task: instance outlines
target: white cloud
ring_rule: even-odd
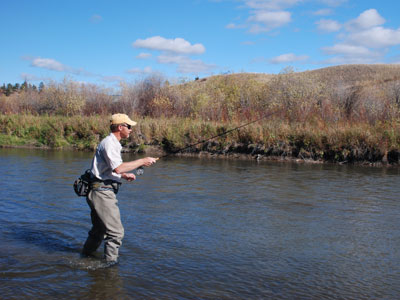
[[[139,54],[136,56],[136,58],[141,59],[147,59],[151,57],[153,55],[149,53],[143,53],[143,52]]]
[[[247,45],[248,46],[255,45],[255,42],[253,41],[244,41],[240,43],[243,45]]]
[[[303,0],[248,0],[244,2],[246,6],[252,9],[259,10],[279,10],[291,7],[301,2],[303,2]]]
[[[237,29],[243,28],[247,27],[243,24],[240,24],[230,23],[226,25],[225,28],[230,29]]]
[[[225,27],[229,29],[248,28],[250,33],[254,33],[256,34],[264,32],[268,32],[272,30],[283,26],[291,22],[291,12],[287,11],[287,9],[292,7],[307,0],[241,0],[244,4],[244,8],[249,9],[249,16],[246,23],[240,24],[230,23]]]
[[[400,28],[396,30],[384,28],[379,26],[351,34],[348,38],[348,40],[356,44],[357,44],[372,48],[381,48],[393,46],[400,44]]]
[[[134,42],[133,45],[136,48],[142,48],[146,49],[164,51],[173,53],[184,54],[201,54],[205,52],[205,47],[201,44],[196,44],[192,45],[187,41],[182,38],[169,39],[159,36],[156,36],[145,39],[139,39]]]
[[[369,9],[360,14],[358,18],[355,19],[348,22],[346,26],[347,26],[348,30],[359,30],[366,29],[381,25],[385,23],[385,19],[380,16],[376,9]]]
[[[157,63],[162,64],[171,64],[177,66],[177,72],[182,73],[206,73],[215,68],[215,65],[207,64],[199,59],[193,59],[188,56],[195,54],[201,54],[205,52],[205,47],[201,44],[191,44],[187,41],[181,38],[167,39],[160,36],[155,36],[143,40],[141,39],[136,40],[132,45],[137,48],[143,48],[151,50],[161,51],[161,54],[157,58]],[[136,68],[128,71],[131,73],[142,73],[147,71],[145,70],[141,70]],[[139,55],[140,57],[144,58],[148,55]]]
[[[325,16],[333,14],[333,10],[331,9],[322,9],[318,10],[314,12],[313,11],[313,15],[320,16]]]
[[[292,21],[292,13],[290,9],[297,5],[309,2],[317,2],[334,7],[338,6],[348,1],[349,0],[271,0],[236,0],[244,4],[241,7],[249,10],[249,16],[247,19],[247,23],[243,24],[239,24],[231,23],[226,26],[227,29],[249,28],[249,32],[257,34],[259,33],[268,32],[274,29],[284,26]],[[330,8],[323,8],[312,13],[313,15],[324,16],[332,14],[333,10]],[[331,23],[331,28],[328,30],[334,30]]]
[[[65,71],[69,69],[70,68],[53,59],[47,58],[34,58],[31,63],[32,66],[46,69],[56,71]]]
[[[250,27],[250,32],[255,33],[263,32],[264,31],[268,31],[274,28],[280,27],[290,22],[291,20],[291,13],[286,11],[257,11],[254,15],[249,17],[248,21],[256,23]],[[261,23],[263,25],[257,24],[257,23]]]
[[[20,78],[21,78],[25,81],[46,81],[50,80],[50,78],[38,76],[32,74],[26,73],[22,73],[20,74]]]
[[[102,21],[103,20],[102,16],[98,15],[93,15],[90,19],[91,22],[94,23],[98,23]]]
[[[345,56],[336,56],[331,58],[330,58],[320,62],[320,63],[325,64],[339,65],[344,64],[369,64],[380,63],[379,58],[381,58],[381,56],[375,57],[365,57]]]
[[[333,57],[324,61],[323,63],[332,64],[363,64],[376,63],[381,61],[384,55],[383,52],[376,51],[372,51],[366,47],[356,45],[346,44],[337,44],[331,47],[325,47],[322,49],[324,53],[329,55],[333,55]]]
[[[341,24],[334,20],[322,19],[316,22],[317,26],[318,24],[318,29],[322,31],[329,32],[335,32],[340,30],[341,28]]]
[[[321,49],[327,54],[334,55],[335,55],[339,54],[349,56],[369,56],[373,53],[367,48],[362,46],[351,45],[347,44],[337,44],[331,47],[325,47]]]
[[[125,71],[128,73],[133,74],[148,74],[153,73],[153,71],[151,67],[146,67],[143,69],[137,68],[133,68],[129,70]]]
[[[177,71],[180,73],[200,73],[209,72],[216,67],[213,65],[207,64],[200,60],[194,60],[186,56],[180,55],[160,55],[158,58],[158,62],[162,64],[176,64],[177,66]]]
[[[330,47],[323,47],[322,50],[325,54],[334,56],[324,62],[329,63],[375,63],[384,61],[385,56],[391,47],[400,45],[400,28],[396,29],[386,28],[381,25],[385,23],[385,19],[380,15],[376,9],[368,9],[360,14],[358,17],[347,22],[342,27],[343,30],[337,35],[338,43]],[[336,28],[333,23],[332,29]],[[319,27],[323,24],[319,22]]]
[[[286,53],[288,54],[283,54],[273,58],[269,60],[270,63],[275,64],[287,63],[303,61],[307,60],[309,57],[305,55],[298,56],[292,53]]]
[[[23,57],[24,61],[25,60],[31,61],[31,66],[44,69],[50,70],[52,71],[63,72],[76,75],[89,76],[99,76],[80,68],[73,68],[55,60],[55,59],[50,58],[30,57]]]
[[[348,0],[320,0],[318,1],[329,6],[336,7],[342,5],[344,3],[348,2]]]
[[[101,76],[101,80],[105,82],[119,82],[124,81],[124,78],[119,76]]]

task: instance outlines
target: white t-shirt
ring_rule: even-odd
[[[91,170],[92,174],[101,180],[113,180],[121,182],[121,175],[112,171],[123,163],[122,159],[121,154],[122,147],[120,143],[113,133],[110,133],[110,135],[103,139],[97,147],[96,152],[92,161]]]

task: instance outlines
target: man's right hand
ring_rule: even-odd
[[[158,159],[159,158],[147,157],[145,158],[143,158],[142,161],[142,166],[146,166],[146,167],[150,166],[155,163]]]

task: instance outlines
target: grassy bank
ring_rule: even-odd
[[[277,117],[271,117],[255,123],[228,134],[185,150],[185,153],[196,153],[205,152],[224,155],[241,154],[256,155],[260,158],[280,158],[322,161],[357,163],[380,163],[399,164],[400,154],[400,120],[382,122],[378,122],[372,125],[364,122],[353,122],[345,121],[330,123],[309,120],[305,122],[289,122]],[[16,114],[6,115],[2,114],[0,118],[0,146],[39,147],[85,150],[93,151],[100,140],[109,134],[108,121],[108,116],[36,116],[28,114]],[[168,153],[199,141],[207,139],[240,125],[238,121],[224,122],[193,120],[189,118],[162,118],[136,117],[132,116],[138,123],[129,140],[123,142],[123,146],[129,151],[145,152],[148,147],[158,147]]]
[[[154,75],[132,84],[124,83],[118,91],[113,91],[97,86],[67,80],[47,83],[40,90],[31,88],[27,85],[22,89],[15,89],[12,93],[2,94],[0,89],[0,146],[67,148],[82,150],[93,150],[101,139],[108,134],[108,117],[115,112],[126,113],[139,122],[130,139],[123,145],[130,151],[144,151],[151,146],[171,153],[178,149],[219,134],[268,114],[274,115],[239,130],[186,150],[186,154],[204,152],[224,155],[237,154],[256,155],[260,158],[284,158],[314,161],[326,161],[356,163],[361,162],[399,164],[400,140],[400,65],[345,65],[298,73],[290,71],[279,74],[252,74],[246,73],[217,75],[185,82],[171,83],[164,78]]]

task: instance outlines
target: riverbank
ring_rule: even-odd
[[[320,121],[296,122],[289,123],[278,118],[270,118],[233,131],[225,135],[223,133],[242,124],[238,122],[211,122],[182,118],[137,118],[138,124],[134,129],[129,139],[121,142],[125,152],[150,154],[155,152],[161,155],[207,156],[212,158],[274,160],[318,163],[325,162],[357,164],[373,164],[400,165],[400,122],[383,122],[375,124],[341,122],[327,124]],[[108,121],[107,116],[71,116],[36,116],[28,115],[0,115],[0,147],[14,147],[56,149],[68,149],[84,151],[93,151],[100,140],[109,134]],[[209,138],[221,134],[222,136],[209,140]],[[192,147],[187,146],[198,143]]]

